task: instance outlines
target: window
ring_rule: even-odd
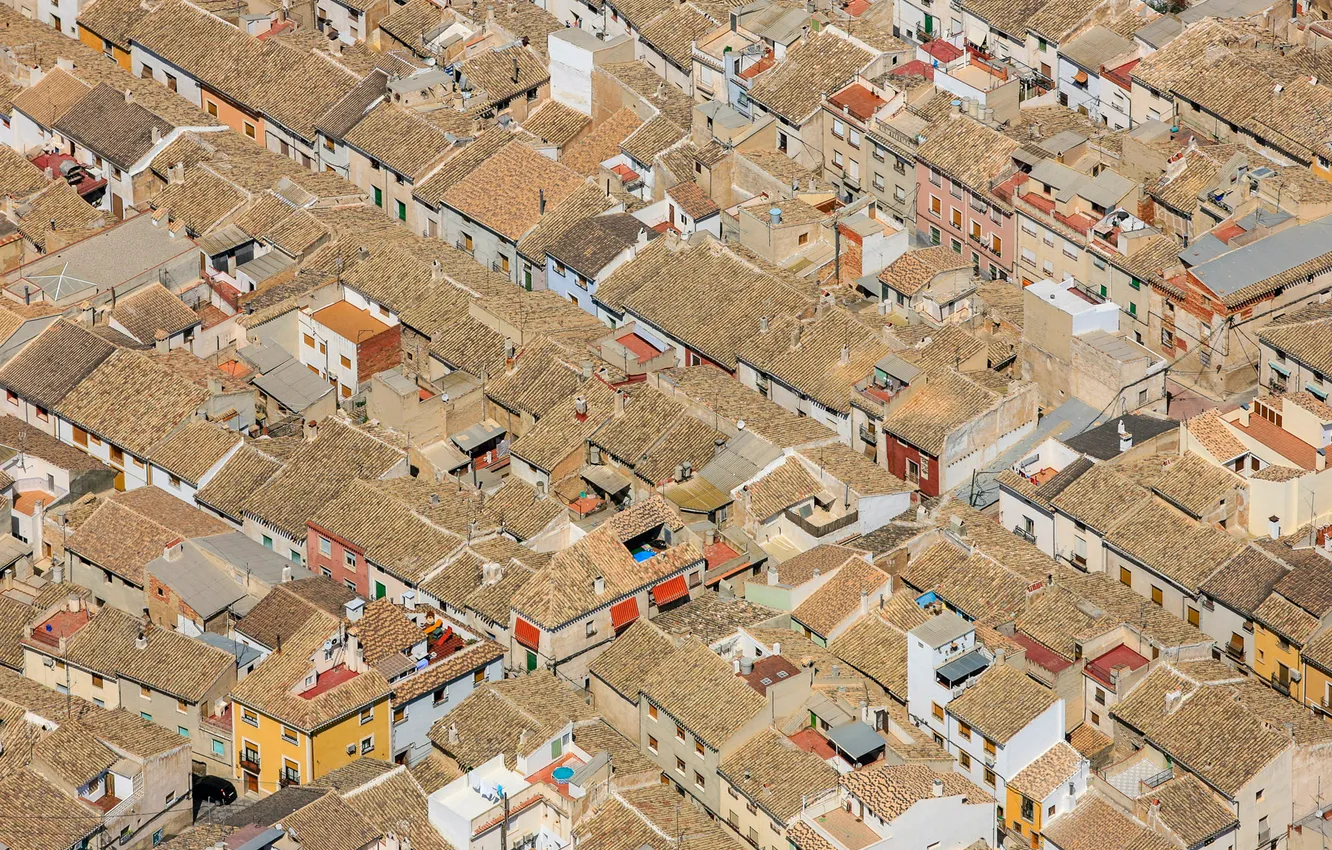
[[[485,680],[485,672],[484,668],[474,670],[472,678],[472,683],[474,687],[480,686]]]
[[[705,780],[703,776],[700,772],[696,771],[694,773],[694,786],[702,790],[705,786]]]
[[[932,195],[930,197],[930,212],[936,215],[941,215],[941,199]],[[938,241],[936,237],[933,244],[938,244]]]
[[[1199,628],[1200,625],[1200,614],[1199,610],[1191,606],[1187,606],[1187,620],[1189,624]]]
[[[894,199],[899,202],[905,202],[905,189],[900,186],[894,186]]]
[[[140,712],[141,718],[147,721],[151,722],[153,718],[151,714],[147,712]]]
[[[1136,303],[1130,301],[1129,306],[1129,311],[1130,315],[1135,316],[1137,315],[1137,310]]]
[[[695,749],[696,753],[700,758],[705,756],[705,749],[704,745],[701,740],[695,739]]]
[[[984,781],[989,785],[993,787],[996,783],[996,777],[994,771],[989,768],[984,768]]]
[[[364,725],[372,721],[374,717],[374,707],[371,706],[360,711],[359,720],[360,724]]]
[[[585,625],[585,637],[593,637],[597,632],[596,626],[594,621],[588,621]]]
[[[1028,822],[1034,822],[1034,802],[1024,796],[1021,803],[1021,815],[1022,819]]]
[[[211,750],[214,755],[219,756],[225,756],[226,750],[226,745],[222,740],[216,739],[212,739],[211,744]]]
[[[942,186],[942,174],[934,169],[930,170],[929,180],[932,185],[937,186]]]
[[[649,735],[648,738],[648,748],[650,752],[654,753],[654,754],[658,752],[659,747],[657,739],[653,736]]]
[[[242,721],[255,727],[259,726],[258,714],[251,710],[242,708],[241,717]]]
[[[684,775],[686,770],[684,760],[678,757],[676,759],[676,771],[683,775]]]
[[[943,707],[936,703],[932,703],[932,714],[935,719],[942,721],[945,719],[945,715]]]
[[[402,221],[406,221],[407,211],[405,202],[400,200],[396,202],[397,216],[398,220]]]
[[[351,359],[344,355],[341,355],[339,359],[342,368],[347,369],[352,369]]]
[[[648,704],[648,711],[649,717],[655,720],[658,716],[658,710],[656,706],[652,704]]]
[[[144,685],[140,685],[140,694],[141,698],[146,699],[151,699],[152,693],[149,687]]]
[[[473,237],[469,234],[463,233],[463,239],[464,249],[470,252],[474,249]]]
[[[93,687],[100,688],[104,686],[104,680],[102,676],[93,673],[92,678],[92,683]]]
[[[973,219],[970,223],[970,236],[978,241],[981,240],[982,235],[982,231],[980,222]],[[960,212],[956,214],[960,217]]]
[[[372,735],[363,739],[360,744],[360,750],[361,754],[365,754],[374,750],[374,736]]]
[[[953,251],[958,254],[962,254],[962,245],[960,241],[956,239],[950,239],[950,246]]]
[[[842,152],[835,150],[833,153],[833,166],[840,169],[844,166],[844,158]]]
[[[178,726],[178,735],[188,738],[190,737],[190,733],[188,729],[182,726]]]
[[[298,737],[296,732],[283,724],[281,731],[282,740],[294,744],[298,742]]]
[[[991,252],[997,255],[1002,253],[1002,243],[1001,238],[997,235],[991,235]]]
[[[963,218],[961,210],[954,208],[950,209],[950,220],[953,227],[961,229],[963,222]]]
[[[1100,725],[1100,715],[1095,712],[1091,712],[1090,714],[1091,720],[1092,725]]]
[[[1151,601],[1158,606],[1163,606],[1163,589],[1154,585],[1151,588]]]
[[[937,227],[931,226],[929,230],[930,234],[930,244],[934,246],[940,245],[940,232]]]
[[[177,711],[180,713],[188,713],[189,705],[186,701],[181,699],[177,699]]]
[[[983,739],[983,749],[985,753],[992,756],[996,755],[996,746],[993,741],[987,739]]]
[[[686,738],[684,729],[681,725],[677,724],[675,728],[675,735],[676,739],[683,742]]]
[[[166,84],[169,90],[174,92],[178,92],[178,82],[176,77],[170,73],[166,73]]]
[[[861,133],[853,128],[850,129],[848,141],[851,147],[859,149],[861,141]]]
[[[406,706],[398,706],[393,709],[392,716],[392,722],[395,724],[400,724],[407,718],[407,710]]]
[[[959,751],[958,760],[961,767],[965,770],[969,770],[971,767],[971,757],[964,751]]]
[[[970,740],[972,731],[970,726],[968,724],[959,721],[958,728],[959,736],[965,740]]]
[[[349,550],[344,550],[344,565],[348,568],[353,570],[356,566],[356,554]]]
[[[1094,698],[1097,703],[1101,705],[1105,705],[1106,695],[1104,690],[1098,687],[1095,690]]]
[[[1122,584],[1132,587],[1132,573],[1129,568],[1121,566],[1119,573],[1119,579]]]
[[[243,122],[244,132],[246,136],[252,139],[256,139],[256,126],[248,122]]]
[[[320,536],[318,539],[318,546],[320,554],[327,556],[331,554],[331,541],[327,538]]]
[[[832,127],[832,132],[835,137],[840,138],[845,138],[846,127],[843,121],[839,119],[834,119]]]
[[[373,187],[373,195],[375,206],[382,208],[383,206],[383,190],[379,187]]]

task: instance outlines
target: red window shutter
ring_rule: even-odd
[[[636,597],[630,597],[612,606],[611,611],[612,624],[614,629],[618,630],[630,624],[639,618],[640,613]]]
[[[667,604],[687,595],[688,591],[685,578],[682,574],[655,585],[652,592],[655,601],[658,606]]]

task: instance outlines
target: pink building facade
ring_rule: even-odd
[[[988,186],[974,188],[953,180],[924,161],[916,163],[917,195],[917,230],[931,243],[950,247],[972,260],[979,273],[992,279],[1008,279],[1012,277],[1016,252],[1016,218],[1010,205],[999,203]],[[1003,185],[994,192],[1002,192]]]

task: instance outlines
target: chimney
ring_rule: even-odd
[[[590,360],[583,360],[580,364],[580,371],[582,380],[589,380],[593,377],[594,369],[594,363]]]
[[[433,259],[431,266],[431,279],[433,283],[440,283],[444,282],[444,273],[441,261],[437,259]]]
[[[71,613],[78,613],[82,605],[80,597],[76,594],[71,594],[67,597],[66,604],[67,610]]]
[[[778,569],[775,563],[769,565],[767,572],[767,583],[771,586],[776,585],[780,583]]]
[[[141,628],[136,637],[135,646],[137,650],[146,650],[148,643],[146,637],[146,632]]]
[[[1326,447],[1316,449],[1315,460],[1315,471],[1323,471],[1326,467]]]
[[[841,349],[839,359],[839,365],[846,366],[850,364],[850,352],[849,345],[844,344]]]
[[[292,579],[292,573],[290,565],[284,565],[281,574],[281,583],[289,583]]]
[[[614,415],[618,417],[623,415],[625,408],[625,393],[617,389],[614,396]]]
[[[215,396],[222,394],[224,389],[221,379],[214,377],[210,377],[208,380],[208,391],[210,395]]]
[[[402,594],[402,602],[403,606],[406,611],[415,611],[415,592],[411,590],[405,590]]]
[[[937,777],[933,779],[932,786],[932,792],[934,797],[942,797],[944,793],[944,783],[942,779]]]
[[[791,340],[790,344],[791,348],[795,348],[799,346],[801,341],[801,337],[803,332],[803,326],[798,320],[793,327],[791,333]]]
[[[539,215],[544,215],[546,208],[546,199],[544,193],[544,189],[539,189]]]
[[[598,574],[593,581],[593,591],[598,595],[604,594],[605,590],[605,583],[604,576]]]
[[[1126,452],[1133,447],[1133,436],[1126,428],[1123,419],[1119,419],[1117,430],[1119,439],[1119,450],[1121,453]]]
[[[860,613],[863,615],[868,615],[870,607],[868,591],[862,590],[860,596]]]
[[[318,423],[316,419],[305,420],[303,432],[304,439],[308,442],[315,440],[318,434]]]
[[[763,334],[768,333],[770,324],[768,316],[761,316],[759,322],[759,332]]]
[[[574,400],[575,412],[580,421],[587,416],[588,410],[588,404],[586,398],[579,394]]]
[[[124,99],[126,104],[134,104],[134,98],[131,90],[127,88],[124,93]]]
[[[32,515],[31,532],[31,546],[32,560],[37,561],[44,557],[44,503],[39,498],[34,506]]]
[[[781,646],[780,642],[773,642],[772,653],[774,655],[781,655]]]
[[[1249,404],[1242,404],[1239,409],[1239,416],[1237,421],[1240,426],[1247,428],[1250,424],[1250,418],[1251,410]]]
[[[740,671],[742,675],[749,675],[753,673],[754,662],[753,658],[743,656],[740,662],[741,667]]]
[[[183,537],[176,537],[165,545],[163,552],[163,559],[170,562],[175,562],[181,559],[183,552]]]
[[[154,125],[151,129],[150,134],[151,140],[154,145],[161,141],[161,134],[159,126]]]
[[[1269,534],[1272,540],[1280,539],[1281,534],[1280,517],[1273,515],[1268,518],[1269,528]]]
[[[457,745],[459,742],[459,733],[455,722],[448,727],[448,742],[452,745]]]
[[[1183,698],[1183,694],[1182,690],[1176,689],[1165,693],[1165,714],[1172,714],[1177,710]]]
[[[166,353],[169,349],[169,337],[165,330],[159,328],[155,333],[154,340],[155,349],[157,353]]]
[[[184,162],[179,162],[174,165],[168,167],[168,183],[173,184],[184,183]]]
[[[356,622],[360,620],[363,614],[365,606],[365,601],[358,597],[349,601],[344,604],[344,611],[346,619],[352,622]]]

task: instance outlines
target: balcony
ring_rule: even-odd
[[[861,425],[859,429],[859,437],[862,442],[871,445],[877,445],[878,441],[878,436],[877,432],[867,429],[866,425]]]
[[[300,779],[299,772],[284,767],[279,774],[279,787],[286,787],[300,784]]]
[[[241,769],[248,772],[256,774],[260,773],[260,758],[258,752],[246,750],[240,757],[238,761]]]
[[[1243,645],[1226,644],[1225,653],[1231,658],[1240,662],[1245,662],[1245,651]]]
[[[1289,680],[1283,681],[1276,673],[1270,674],[1269,683],[1274,689],[1286,696],[1291,696],[1291,690]]]
[[[1012,531],[1015,535],[1029,543],[1035,543],[1036,538],[1033,532],[1029,531],[1022,527],[1015,526]]]

